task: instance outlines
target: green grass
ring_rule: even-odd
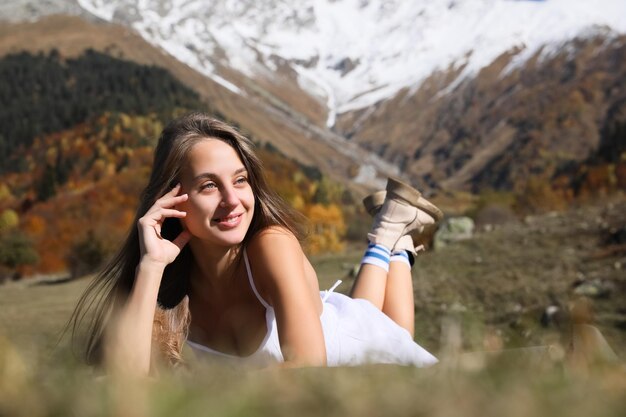
[[[58,340],[65,323],[68,319],[78,298],[88,283],[89,279],[85,278],[76,281],[57,283],[43,280],[37,282],[25,281],[10,283],[0,286],[0,333],[21,349],[36,351],[40,353],[50,351]],[[67,339],[62,344],[67,346]]]
[[[138,381],[108,378],[96,378],[84,368],[49,362],[33,363],[5,344],[0,344],[0,415],[13,416],[207,416],[347,416],[503,416],[622,416],[626,410],[623,399],[626,392],[625,372],[623,368],[595,368],[585,371],[568,368],[562,361],[548,358],[540,361],[522,357],[512,358],[484,357],[470,365],[449,359],[430,369],[390,366],[365,366],[354,368],[331,368],[251,371],[231,370],[206,366],[195,367],[193,372],[166,373],[155,379]]]

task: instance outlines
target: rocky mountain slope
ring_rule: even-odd
[[[438,2],[423,0],[341,0],[233,1],[164,0],[137,2],[130,0],[77,0],[84,9],[105,20],[130,26],[148,40],[227,87],[241,94],[247,94],[247,88],[221,71],[225,67],[234,69],[251,78],[276,78],[279,67],[284,66],[293,72],[300,87],[324,101],[329,114],[327,124],[333,127],[336,114],[363,108],[393,96],[403,87],[416,87],[434,71],[449,68],[460,68],[456,82],[472,76],[503,53],[517,47],[515,64],[522,64],[541,48],[544,54],[559,49],[562,43],[580,34],[606,27],[618,33],[626,30],[626,23],[618,17],[626,14],[626,6],[618,0],[602,0],[600,6],[588,2],[556,0],[543,1],[465,0]]]
[[[593,159],[596,163],[611,162],[619,164],[624,142],[626,86],[623,82],[626,71],[626,36],[609,39],[601,34],[594,37],[572,40],[561,51],[543,59],[539,51],[524,65],[509,71],[504,71],[515,58],[515,54],[504,54],[496,61],[479,72],[476,77],[463,82],[445,96],[436,94],[450,75],[443,73],[432,75],[416,93],[406,89],[394,98],[367,109],[341,117],[337,128],[354,141],[396,164],[416,181],[445,189],[465,188],[474,191],[489,188],[521,192],[530,177],[536,176],[551,182],[564,170],[575,180],[571,167]]]

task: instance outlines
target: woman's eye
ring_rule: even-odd
[[[216,184],[212,182],[207,182],[209,183],[202,184],[200,188],[203,190],[206,189],[212,189],[216,187]]]
[[[238,185],[247,183],[248,180],[247,177],[239,177],[235,180],[235,184],[237,184]]]

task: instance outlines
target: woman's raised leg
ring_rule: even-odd
[[[374,223],[368,237],[370,244],[361,264],[360,270],[351,292],[352,298],[363,298],[368,300],[413,335],[414,331],[414,298],[409,251],[415,258],[416,250],[413,237],[420,235],[426,226],[435,225],[444,215],[438,208],[422,197],[420,192],[396,179],[390,178],[385,191],[375,193],[365,198],[363,202],[366,209],[374,218]],[[385,256],[383,264],[380,254]]]
[[[405,252],[392,255],[389,271],[387,278],[387,284],[384,293],[385,293],[382,311],[399,325],[404,328],[413,336],[415,328],[414,319],[415,321],[414,297],[412,276],[411,271],[411,265],[409,262],[408,256]]]
[[[382,310],[385,297],[385,292],[389,268],[390,250],[379,245],[369,245],[365,253],[358,273],[350,293],[350,297],[365,299],[369,301],[380,310]]]

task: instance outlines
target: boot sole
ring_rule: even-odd
[[[386,191],[397,196],[409,204],[422,210],[431,216],[437,223],[443,219],[443,212],[437,207],[422,196],[421,192],[396,178],[390,177],[387,182]]]

